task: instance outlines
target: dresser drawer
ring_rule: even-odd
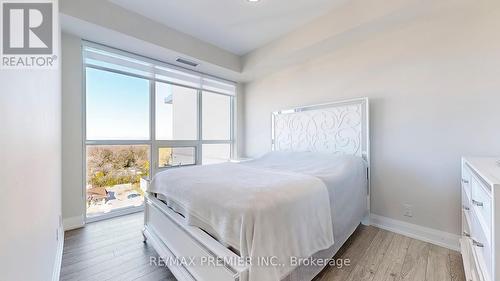
[[[469,237],[470,237],[471,233],[471,227],[470,210],[462,209],[462,236]]]
[[[461,194],[462,202],[462,209],[469,210],[472,208],[471,201],[471,193],[467,194],[467,193],[463,187],[462,189],[462,196]]]
[[[462,180],[461,178],[462,187],[463,191],[467,194],[469,198],[471,198],[472,190],[471,185],[471,181],[472,173],[469,167],[465,164],[464,164],[462,168]]]
[[[487,236],[489,242],[491,238],[490,234],[491,230],[492,216],[492,201],[490,193],[480,180],[473,176],[471,179],[472,188],[472,192],[471,203],[472,208],[477,215],[480,223],[485,229]]]
[[[487,239],[487,235],[484,229],[479,221],[478,217],[475,212],[471,212],[470,216],[471,224],[471,232],[470,239],[472,252],[475,258],[476,266],[482,277],[485,281],[489,281],[493,271],[492,258],[492,249],[490,241]]]

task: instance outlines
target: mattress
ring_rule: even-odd
[[[355,229],[366,212],[366,198],[367,187],[366,164],[361,158],[353,156],[337,156],[330,154],[299,152],[272,152],[257,159],[232,165],[241,165],[228,168],[229,164],[219,165],[213,165],[209,168],[213,170],[228,169],[258,171],[274,174],[278,177],[282,174],[300,175],[306,178],[317,179],[324,184],[328,200],[331,224],[334,239],[336,243],[325,248],[325,244],[311,256],[319,258],[331,258]],[[152,191],[157,193],[159,198],[166,201],[169,206],[187,218],[191,218],[189,224],[197,226],[215,237],[222,243],[238,250],[234,242],[226,241],[209,225],[199,221],[194,221],[186,209],[176,203],[172,198],[168,198],[167,193],[162,193],[158,181],[153,180]],[[283,280],[309,280],[320,271],[321,267],[297,267],[287,274]],[[302,234],[299,244],[308,242]],[[300,217],[300,214],[296,214],[298,220],[303,221],[305,217]],[[309,183],[312,189],[314,180]],[[159,177],[169,176],[164,174]],[[317,236],[314,232],[312,236]],[[292,181],[287,183],[291,185]],[[269,280],[278,280],[274,278]]]
[[[331,215],[335,240],[348,236],[352,233],[352,225],[357,226],[362,218],[366,215],[367,211],[368,179],[366,161],[360,157],[349,155],[336,155],[313,152],[283,152],[277,151],[266,154],[259,158],[241,163],[241,165],[246,165],[268,169],[272,169],[290,171],[310,175],[321,179],[325,184],[328,190],[331,209]]]

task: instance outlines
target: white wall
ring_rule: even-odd
[[[65,229],[71,229],[77,227],[82,226],[84,222],[84,211],[85,205],[83,191],[83,143],[82,128],[83,124],[82,67],[81,38],[62,32],[62,37],[62,132],[63,136],[62,141],[62,208],[63,220]]]
[[[60,69],[55,70],[0,70],[0,160],[0,188],[1,192],[0,213],[1,230],[0,235],[0,280],[38,280],[43,281],[52,280],[54,266],[58,264],[58,242],[55,237],[60,229],[59,219],[61,212],[61,110]]]
[[[500,80],[498,76],[500,72],[500,1],[443,0],[439,1],[403,1],[397,0],[377,1],[353,0],[306,26],[246,56],[244,65],[245,73],[255,79],[245,86],[244,130],[245,155],[255,156],[270,150],[270,115],[272,111],[293,106],[328,102],[346,98],[367,96],[371,99],[372,159],[372,213],[452,233],[459,233],[460,221],[460,156],[465,155],[500,155]],[[414,208],[414,218],[403,217],[403,203],[412,204]]]

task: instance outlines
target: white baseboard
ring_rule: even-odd
[[[413,224],[381,216],[374,214],[370,214],[370,224],[376,227],[426,242],[447,248],[452,250],[459,251],[460,247],[459,242],[460,236],[458,235],[434,229]]]
[[[64,245],[64,231],[61,227],[59,230],[58,238],[58,242],[56,254],[53,271],[52,277],[52,281],[59,281],[60,279],[60,274],[62,262],[63,249]]]
[[[82,215],[78,216],[65,218],[63,220],[64,231],[70,230],[83,227],[85,223]]]

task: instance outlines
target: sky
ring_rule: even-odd
[[[87,140],[150,140],[149,118],[150,96],[149,80],[86,67],[86,125]],[[157,139],[166,140],[173,139],[192,140],[197,138],[197,91],[189,88],[162,83],[156,83],[156,98],[155,105]],[[230,139],[230,97],[206,92],[203,96],[203,138],[211,140]],[[175,104],[164,102],[170,98]]]
[[[112,73],[91,68],[87,68],[86,73],[86,94],[87,140],[145,140],[149,139],[149,82],[148,80]]]

